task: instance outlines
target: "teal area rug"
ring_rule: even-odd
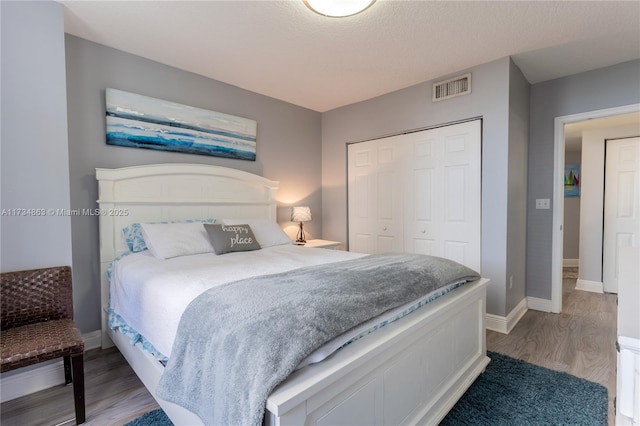
[[[166,415],[162,409],[157,409],[143,415],[124,425],[125,426],[173,426],[173,424],[170,420]]]
[[[472,385],[440,424],[440,426],[476,425],[499,426],[528,425],[563,425],[606,426],[608,413],[608,392],[604,386],[564,373],[551,370],[493,352],[488,352],[491,361],[486,370]]]
[[[607,389],[601,385],[564,373],[554,371],[496,353],[488,352],[491,361],[486,370],[472,385],[440,424],[440,426],[457,426],[461,425],[478,426],[580,425],[585,426],[607,426]],[[162,410],[158,409],[148,413],[129,423],[124,426],[171,426],[172,424]]]

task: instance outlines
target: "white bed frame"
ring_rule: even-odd
[[[268,397],[265,423],[272,425],[355,425],[438,424],[490,361],[486,354],[485,312],[487,279],[480,279],[443,296],[411,314],[360,339],[321,362],[296,371]],[[197,416],[181,407],[158,398],[154,393],[164,367],[155,358],[130,343],[126,335],[108,329],[106,311],[108,307],[109,287],[106,272],[108,264],[117,256],[127,251],[121,232],[122,228],[132,223],[202,218],[264,218],[276,220],[276,191],[279,183],[243,171],[215,166],[191,164],[161,164],[112,169],[95,169],[99,183],[101,286],[103,311],[102,320],[102,347],[109,347],[115,344],[144,384],[176,425],[202,424]]]

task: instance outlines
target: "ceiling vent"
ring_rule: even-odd
[[[454,97],[471,93],[471,73],[433,84],[433,102],[448,99]]]

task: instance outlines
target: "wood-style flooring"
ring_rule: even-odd
[[[616,295],[591,293],[574,290],[576,278],[565,278],[563,284],[563,311],[560,315],[529,310],[508,335],[487,331],[487,349],[551,369],[562,371],[604,385],[609,390],[609,424],[614,425],[613,399],[615,395],[616,373],[616,354],[615,349],[617,314]],[[146,412],[159,407],[115,348],[105,350],[91,350],[85,354],[85,374],[87,425],[123,425]],[[62,385],[4,403],[0,407],[0,425],[5,426],[50,426],[64,424],[75,424],[73,402],[72,387]]]

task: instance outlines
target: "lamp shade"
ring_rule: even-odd
[[[291,217],[291,222],[303,222],[310,221],[312,218],[310,208],[307,206],[297,206],[292,208]]]

